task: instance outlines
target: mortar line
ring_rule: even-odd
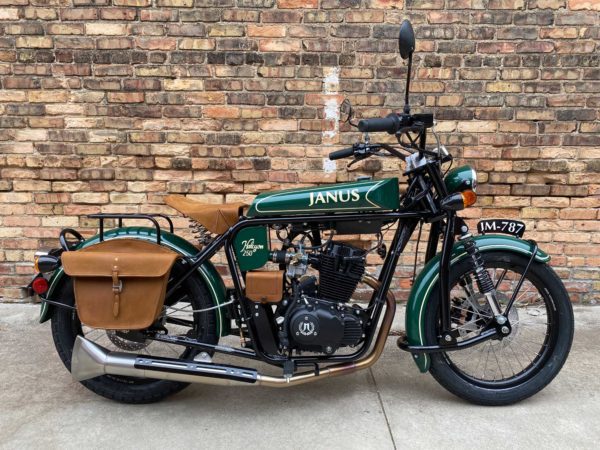
[[[374,386],[375,386],[378,399],[384,416],[389,435],[393,445],[394,450],[397,450],[397,448],[391,428],[387,414],[382,399],[377,383],[371,368],[368,368],[369,372],[373,381]]]

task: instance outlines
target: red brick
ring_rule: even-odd
[[[104,49],[102,50],[113,49],[128,49],[133,47],[132,40],[128,38],[118,37],[113,37],[111,38],[99,38],[97,41],[97,45],[98,49]]]
[[[568,0],[568,4],[570,9],[575,10],[593,10],[600,11],[600,5],[597,1],[593,0]]]
[[[63,20],[67,21],[71,20],[75,21],[90,20],[94,20],[98,18],[97,9],[91,8],[64,8],[60,10],[60,15]]]
[[[121,20],[128,21],[135,20],[137,13],[136,9],[132,8],[103,8],[99,10],[100,14],[100,19],[105,20]]]
[[[282,37],[286,35],[286,27],[283,25],[259,25],[249,24],[247,29],[248,37]]]
[[[318,0],[277,0],[277,4],[279,8],[284,9],[313,9],[318,7]]]
[[[177,41],[173,38],[137,38],[135,41],[137,47],[144,50],[174,50],[176,47],[176,43]]]
[[[279,40],[275,39],[264,39],[259,41],[259,50],[265,52],[296,52],[300,51],[301,47],[301,41],[297,40],[283,39]]]
[[[107,97],[109,102],[120,103],[140,103],[144,101],[144,96],[143,92],[108,92]]]

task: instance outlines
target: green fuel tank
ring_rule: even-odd
[[[399,209],[399,187],[397,178],[386,178],[388,179],[362,181],[293,189],[263,193],[257,196],[251,205],[247,214],[248,217],[258,217],[288,215],[340,213],[386,211]]]

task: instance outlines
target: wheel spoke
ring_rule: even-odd
[[[503,374],[500,362],[498,358],[495,350],[493,344],[492,347],[492,351],[495,359],[497,363],[498,368],[502,377],[503,380],[504,378],[504,374]]]
[[[486,358],[482,374],[482,380],[483,378],[484,380],[486,371],[489,358],[489,355],[491,346],[491,342],[489,341],[487,341],[488,347]]]

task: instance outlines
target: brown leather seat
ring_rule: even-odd
[[[243,203],[209,204],[202,203],[188,198],[182,195],[170,195],[165,198],[166,204],[188,217],[196,221],[205,227],[208,231],[218,234],[222,234],[239,221],[244,206],[247,206]]]

